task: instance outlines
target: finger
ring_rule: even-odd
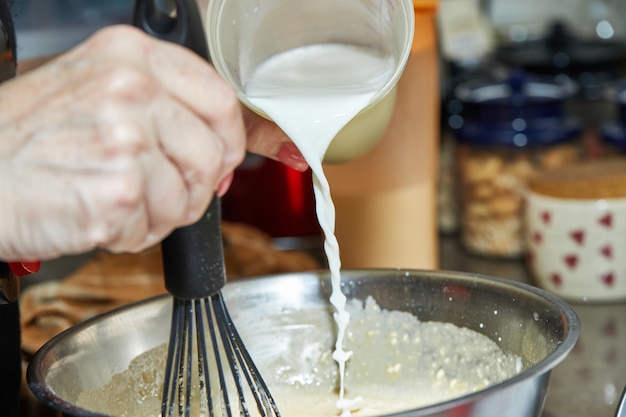
[[[238,99],[232,87],[218,76],[214,68],[196,54],[181,46],[151,37],[133,27],[122,25],[102,29],[71,53],[75,61],[96,54],[121,61],[148,72],[157,81],[157,85],[165,89],[169,95],[177,100],[191,112],[195,113],[221,137],[225,145],[224,160],[230,165],[239,165],[245,156],[245,133]],[[135,88],[135,94],[143,90]]]
[[[297,147],[293,142],[283,142],[280,147],[280,149],[276,155],[276,159],[286,165],[299,171],[304,171],[310,167],[302,154]]]
[[[164,94],[160,94],[153,99],[148,107],[139,109],[133,106],[118,106],[118,110],[123,113],[112,116],[113,121],[126,117],[130,120],[129,124],[136,127],[136,134],[143,137],[144,149],[140,154],[134,156],[139,166],[138,170],[143,178],[142,201],[136,203],[135,207],[128,207],[128,212],[111,220],[131,222],[106,243],[107,249],[115,251],[127,251],[136,252],[161,240],[171,232],[174,228],[189,224],[197,220],[205,210],[217,182],[221,151],[215,148],[215,141],[202,139],[211,136],[205,125],[194,115]],[[117,122],[118,129],[126,122]],[[119,207],[120,212],[123,213],[123,207]],[[212,158],[217,161],[212,164]],[[130,127],[125,131],[131,131]]]
[[[88,243],[93,246],[117,252],[129,250],[137,246],[138,242],[143,241],[149,229],[147,210],[144,198],[145,179],[141,169],[134,160],[123,161],[121,157],[117,164],[118,168],[115,172],[100,172],[90,175],[83,175],[82,181],[77,182],[76,190],[77,196],[86,226],[84,231]]]
[[[212,66],[190,51],[177,45],[165,43],[159,49],[155,49],[149,57],[150,68],[156,79],[164,86],[168,93],[190,111],[194,113],[209,126],[222,141],[224,145],[222,158],[226,166],[234,167],[241,163],[245,155],[245,131],[239,102],[233,88],[220,77]]]
[[[247,148],[250,152],[265,156],[283,163],[288,166],[300,171],[304,171],[308,168],[308,164],[301,153],[295,145],[279,127],[273,122],[262,117],[248,109],[244,109],[243,112],[248,138]]]
[[[154,115],[154,124],[157,134],[160,147],[166,157],[177,171],[186,188],[187,192],[185,199],[177,202],[185,206],[186,224],[197,220],[203,213],[216,189],[220,180],[233,171],[236,166],[236,160],[225,158],[226,148],[223,138],[208,126],[195,114],[190,112],[177,101],[163,99],[161,103],[155,103],[156,108],[160,109]]]
[[[145,157],[143,163],[146,179],[145,202],[147,221],[147,232],[140,243],[149,245],[161,240],[175,228],[188,224],[190,217],[188,213],[189,201],[189,194],[188,187],[176,166],[161,152],[155,152],[150,158]]]
[[[170,96],[166,91],[157,91],[143,72],[132,69],[119,70],[105,83],[107,94],[100,102],[97,119],[101,126],[102,136],[120,131],[134,137],[137,147],[136,154],[150,152],[152,162],[143,164],[150,184],[158,184],[146,190],[148,198],[147,204],[153,228],[165,222],[167,226],[188,224],[197,219],[204,211],[217,185],[218,180],[222,178],[236,166],[234,159],[224,161],[225,146],[222,138],[195,113]],[[176,209],[165,203],[162,194],[165,190],[171,192],[177,204]],[[158,169],[150,167],[157,161],[162,168]],[[151,178],[160,178],[156,182]]]
[[[63,125],[48,124],[29,141],[18,148],[14,157],[13,176],[20,189],[16,197],[28,199],[31,195],[46,204],[32,204],[25,200],[21,206],[29,210],[22,210],[16,218],[24,225],[23,230],[38,230],[38,237],[32,236],[30,246],[37,247],[43,257],[86,251],[98,246],[106,247],[119,238],[120,231],[144,234],[146,229],[132,212],[138,210],[141,214],[144,182],[138,159],[148,148],[143,138],[134,125],[120,123],[103,125],[85,123],[77,124],[71,121]]]
[[[232,184],[234,177],[234,173],[232,172],[229,174],[220,182],[216,191],[217,196],[219,197],[223,197]]]

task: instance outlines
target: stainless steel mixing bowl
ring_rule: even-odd
[[[533,287],[511,281],[465,273],[406,270],[352,270],[342,272],[342,288],[347,297],[364,299],[371,294],[382,308],[411,312],[423,321],[443,321],[469,328],[486,335],[500,345],[503,350],[522,357],[526,369],[516,376],[478,392],[431,406],[394,414],[393,417],[536,417],[541,414],[551,370],[565,358],[578,340],[580,323],[572,308],[555,296]],[[108,382],[112,374],[125,370],[134,357],[166,341],[169,334],[170,296],[163,296],[130,305],[91,319],[60,334],[40,349],[31,361],[27,373],[29,385],[39,399],[68,416],[94,417],[100,415],[76,406],[77,397],[83,390],[100,386]],[[289,345],[290,331],[298,326],[286,326],[284,333],[276,332],[277,317],[298,317],[298,311],[327,305],[331,289],[330,281],[324,272],[268,276],[228,283],[223,291],[233,318],[256,362],[261,365],[265,357],[277,355]],[[241,318],[256,317],[253,321]]]

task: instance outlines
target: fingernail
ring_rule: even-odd
[[[299,171],[305,171],[310,167],[299,150],[294,143],[290,142],[284,142],[276,156],[279,161],[286,165]]]
[[[231,173],[226,176],[219,184],[217,188],[216,193],[219,197],[222,197],[228,190],[233,181],[234,173],[231,172]]]

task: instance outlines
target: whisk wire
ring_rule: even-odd
[[[192,341],[194,335],[191,323],[193,316],[193,309],[191,303],[185,303],[185,318],[184,320],[186,336],[184,337],[181,352],[186,350],[185,361],[185,365],[180,367],[178,376],[179,386],[179,400],[178,404],[179,408],[179,416],[191,417],[192,376],[192,364],[194,359],[193,354],[193,345]]]
[[[222,359],[220,353],[220,344],[218,340],[217,333],[214,331],[209,331],[213,350],[215,354],[214,357],[219,383],[221,407],[223,411],[222,415],[230,417],[233,415],[232,414],[227,385],[223,368]],[[209,329],[215,329],[219,322],[214,316],[214,312],[209,304],[213,296],[212,297],[204,299],[204,303]],[[223,339],[222,341],[222,345],[227,345]],[[213,415],[213,410],[211,410],[211,415]]]
[[[216,322],[220,323],[219,329],[223,339],[229,342],[225,344],[228,350],[227,356],[233,374],[237,380],[237,387],[239,394],[240,405],[242,412],[247,417],[249,413],[241,379],[243,373],[249,387],[258,387],[251,391],[261,417],[272,416],[281,417],[273,397],[269,393],[269,389],[262,378],[247,349],[243,348],[244,343],[229,313],[221,292],[212,297],[213,309],[218,318]]]
[[[243,391],[240,368],[238,364],[239,357],[235,356],[234,351],[236,352],[236,346],[233,346],[233,341],[230,337],[232,333],[231,324],[225,319],[227,314],[221,293],[218,293],[210,298],[213,311],[216,317],[216,321],[219,325],[217,326],[222,340],[225,341],[224,346],[225,354],[234,380],[239,402],[240,412],[241,416],[248,417],[250,416],[245,399],[245,395]]]
[[[200,409],[209,409],[209,415],[213,415],[214,406],[212,397],[210,394],[212,388],[210,381],[208,359],[208,352],[206,344],[206,338],[202,337],[197,337],[198,355],[198,368],[200,395]],[[202,305],[201,300],[194,300],[195,305],[196,319],[199,328],[204,329],[205,325],[202,312]]]
[[[161,416],[173,416],[175,403],[173,400],[176,396],[176,391],[178,388],[178,384],[170,383],[173,379],[173,374],[175,370],[178,375],[181,365],[180,345],[183,341],[179,335],[183,334],[185,315],[180,313],[182,307],[180,304],[181,300],[174,298],[174,302],[171,325],[170,337],[167,356],[167,363],[171,365],[166,367],[165,371],[162,397]]]
[[[219,291],[210,297],[191,300],[173,297],[173,306],[170,338],[162,396],[161,417],[213,417],[217,416],[226,417],[251,417],[251,402],[254,398],[259,417],[281,417],[276,404],[244,344],[228,311],[222,295]]]

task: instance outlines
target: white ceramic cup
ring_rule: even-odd
[[[530,191],[527,196],[527,206],[525,212],[527,255],[527,264],[536,281],[537,285],[571,301],[582,301],[597,302],[626,300],[626,198],[600,199],[594,200],[558,198],[541,195]]]

